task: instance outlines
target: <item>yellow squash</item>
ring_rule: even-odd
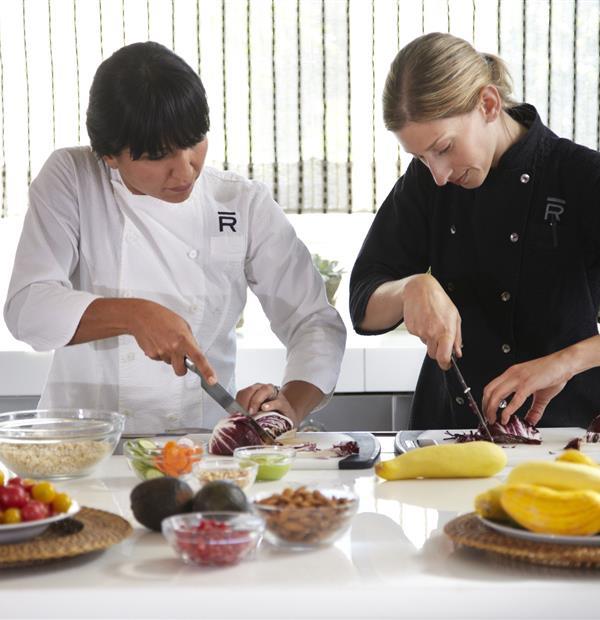
[[[574,449],[568,449],[557,457],[556,461],[562,462],[566,462],[582,464],[591,466],[598,467],[598,463],[592,459],[592,458],[578,450]]]
[[[505,511],[520,525],[533,532],[561,535],[593,535],[600,532],[600,493],[588,490],[566,491],[558,491],[544,487],[527,484],[507,485],[501,495],[501,504]]]
[[[557,490],[591,490],[600,492],[600,467],[561,461],[528,461],[520,464],[513,468],[507,478],[507,484],[530,484],[548,487]]]
[[[477,495],[475,499],[475,511],[482,517],[498,521],[505,521],[510,518],[503,508],[501,504],[501,496],[507,485],[501,484]]]
[[[375,469],[377,475],[388,480],[395,480],[421,478],[466,478],[489,477],[498,473],[505,467],[507,460],[504,450],[498,446],[489,442],[479,441],[460,444],[452,444],[429,446],[413,450],[389,460],[376,464]]]

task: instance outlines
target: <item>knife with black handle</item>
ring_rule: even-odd
[[[189,358],[185,358],[185,366],[200,377],[202,388],[226,411],[230,414],[240,414],[246,416],[250,425],[252,426],[265,444],[273,445],[275,441],[267,431],[261,427],[248,411],[232,396],[228,392],[221,384],[217,383],[213,385],[208,384],[196,366]]]
[[[471,409],[478,417],[480,425],[492,443],[494,443],[494,440],[490,432],[487,424],[474,398],[471,393],[471,388],[467,386],[464,378],[458,366],[454,354],[451,357],[451,363],[452,367],[463,390],[464,395],[467,398],[468,404]]]

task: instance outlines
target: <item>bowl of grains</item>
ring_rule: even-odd
[[[254,462],[246,459],[246,461],[228,458],[207,458],[194,464],[192,470],[193,474],[201,486],[208,482],[219,480],[227,480],[233,482],[243,490],[247,490],[255,481],[257,475],[258,465]]]
[[[112,454],[119,440],[125,424],[125,416],[115,412],[86,409],[47,409],[9,412],[0,414],[0,460],[4,466],[21,478],[53,480],[83,477],[89,474]]]
[[[303,485],[296,487],[288,487],[277,493],[263,493],[253,497],[253,510],[266,520],[265,540],[275,546],[289,550],[302,550],[329,545],[339,538],[348,528],[358,508],[359,499],[348,487],[340,486]]]

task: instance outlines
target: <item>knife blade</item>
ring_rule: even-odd
[[[246,416],[250,425],[253,427],[264,443],[271,445],[275,443],[274,439],[263,429],[246,409],[232,396],[227,391],[221,384],[217,383],[213,385],[208,384],[196,366],[189,358],[185,358],[185,366],[200,377],[202,388],[226,411],[230,414],[240,414]]]
[[[471,393],[471,388],[467,386],[466,382],[457,364],[454,354],[451,355],[451,364],[453,369],[467,399],[469,406],[479,419],[480,424],[491,442],[494,443],[494,440],[489,430],[487,423],[480,410],[474,398]]]

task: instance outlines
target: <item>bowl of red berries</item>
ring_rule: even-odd
[[[261,540],[264,530],[264,519],[251,513],[235,512],[195,512],[168,517],[162,521],[162,534],[186,564],[205,566],[226,566],[233,565],[252,556]]]
[[[68,494],[60,492],[49,481],[37,481],[15,477],[8,479],[0,471],[0,544],[17,543],[30,539],[42,533],[53,523],[71,516],[80,510],[78,504],[71,499]]]

